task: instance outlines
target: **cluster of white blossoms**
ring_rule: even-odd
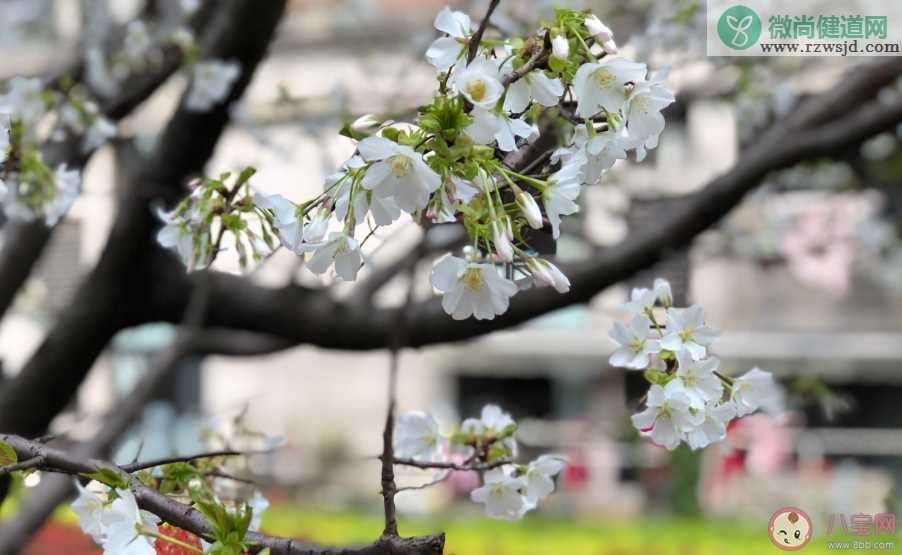
[[[480,418],[468,418],[451,434],[442,434],[437,421],[431,414],[419,411],[406,412],[399,416],[394,433],[396,462],[422,468],[446,468],[446,464],[455,460],[464,461],[455,467],[463,471],[477,471],[481,473],[481,486],[471,491],[471,500],[484,505],[487,516],[512,520],[518,519],[537,506],[539,500],[551,494],[555,488],[554,478],[565,469],[566,458],[556,455],[543,455],[528,464],[519,464],[514,461],[519,450],[514,436],[518,427],[511,416],[495,405],[487,405],[482,409]],[[443,471],[446,478],[454,469]]]
[[[54,169],[45,162],[37,146],[38,142],[70,133],[83,135],[83,149],[90,149],[115,133],[115,127],[98,113],[96,105],[87,100],[76,91],[58,92],[45,90],[41,79],[15,77],[8,82],[5,91],[0,97],[0,199],[5,215],[12,220],[21,221],[42,220],[48,226],[54,226],[73,204],[79,193],[81,185],[80,172],[60,163]],[[52,122],[50,126],[42,125]]]
[[[470,239],[461,256],[450,254],[435,262],[431,285],[443,295],[442,306],[454,319],[490,319],[505,312],[517,291],[535,284],[567,293],[571,284],[563,272],[529,245],[530,235],[540,229],[559,238],[561,217],[577,213],[581,187],[598,183],[604,173],[632,150],[640,161],[647,150],[656,146],[665,121],[660,111],[675,100],[665,85],[663,72],[649,77],[646,66],[620,57],[611,30],[591,13],[560,8],[552,21],[543,21],[538,31],[525,37],[485,38],[471,51],[476,26],[467,14],[446,7],[435,17],[434,26],[442,35],[429,46],[425,58],[437,69],[437,91],[429,105],[420,108],[413,123],[382,121],[370,113],[346,125],[341,133],[357,141],[355,152],[327,182],[321,195],[299,204],[279,195],[253,194],[246,202],[255,205],[283,246],[308,259],[307,268],[316,274],[332,274],[343,281],[354,281],[365,261],[361,248],[377,227],[389,225],[406,213],[418,221],[462,224]],[[544,132],[568,138],[541,167],[520,171],[505,160],[506,155],[537,139],[540,118],[553,123]],[[189,247],[209,254],[213,240],[202,224],[194,229],[193,241],[168,239],[164,245],[179,249],[185,261],[204,257],[182,251]],[[232,74],[222,68],[208,73],[224,79]],[[368,229],[362,241],[356,236],[361,225]]]
[[[97,545],[103,548],[104,555],[155,555],[159,553],[157,546],[164,542],[184,547],[177,538],[163,533],[159,525],[161,521],[156,515],[140,509],[134,493],[128,487],[110,487],[98,482],[92,482],[85,488],[77,479],[75,483],[79,495],[71,504],[71,508],[78,518],[81,529],[93,539]],[[218,507],[222,507],[223,514],[241,519],[246,526],[246,530],[258,531],[262,516],[270,504],[258,489],[245,503],[233,502],[225,503],[215,495],[205,496],[192,492],[186,493],[199,504],[198,508],[206,515],[208,507],[202,506],[206,500],[212,500]],[[199,544],[203,552],[207,552],[212,545],[201,538]],[[164,472],[158,468],[154,474],[159,479],[164,478]],[[196,477],[190,481],[196,487],[199,481]],[[173,475],[184,472],[180,467]],[[216,551],[237,553],[239,551]]]
[[[190,76],[190,88],[185,100],[185,109],[205,112],[226,99],[234,82],[240,75],[240,66],[235,62],[212,59],[198,61],[198,47],[190,29],[184,24],[199,7],[195,0],[183,0],[182,5],[183,22],[171,29],[153,29],[139,19],[128,24],[121,47],[108,56],[98,45],[85,48],[85,85],[78,84],[67,76],[50,83],[38,78],[15,77],[9,80],[0,95],[0,199],[5,215],[12,220],[25,221],[41,220],[48,226],[53,226],[63,217],[78,197],[81,187],[81,173],[62,164],[52,168],[44,160],[41,150],[49,142],[61,141],[71,137],[80,138],[82,154],[88,154],[118,135],[117,125],[103,114],[97,97],[107,98],[119,93],[124,82],[136,72],[150,69],[159,57],[161,46],[173,44],[182,52],[182,61]],[[184,243],[172,242],[172,231],[166,234],[171,246],[185,250]]]
[[[633,425],[657,444],[671,450],[684,441],[693,449],[700,449],[725,438],[728,424],[733,418],[747,415],[759,409],[777,410],[781,401],[781,392],[770,373],[754,368],[738,378],[730,378],[719,371],[720,361],[707,351],[720,333],[705,324],[704,308],[696,304],[684,309],[674,307],[670,283],[658,278],[651,289],[632,289],[630,301],[622,307],[634,316],[630,323],[615,322],[609,336],[619,345],[608,360],[613,366],[644,371],[644,376],[651,385],[645,400],[646,410],[632,416]],[[654,310],[657,304],[666,309],[666,320],[659,319]]]

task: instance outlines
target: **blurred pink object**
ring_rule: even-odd
[[[844,296],[851,286],[852,266],[857,246],[856,233],[858,227],[875,210],[873,197],[859,194],[843,193],[814,201],[796,216],[794,223],[782,241],[782,250],[793,275],[804,284],[820,288],[836,296]]]

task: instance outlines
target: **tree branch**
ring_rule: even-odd
[[[476,57],[480,43],[493,13],[499,5],[500,0],[490,0],[486,13],[476,31],[471,38],[468,48],[467,64],[471,63]]]
[[[419,537],[401,538],[397,536],[381,537],[371,544],[359,547],[343,548],[333,548],[300,542],[290,539],[249,532],[245,539],[255,547],[251,551],[256,552],[268,547],[274,555],[431,555],[442,553],[444,546],[444,534],[439,534]],[[20,458],[28,460],[43,460],[42,464],[33,467],[44,471],[80,475],[94,473],[103,468],[116,468],[128,474],[125,467],[118,467],[109,462],[79,457],[18,436],[0,434],[0,441],[11,445]],[[151,512],[171,524],[200,536],[210,538],[212,529],[201,513],[189,506],[174,500],[132,479],[129,486],[134,493],[140,507]]]

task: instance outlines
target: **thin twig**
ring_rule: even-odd
[[[500,0],[491,0],[485,15],[476,31],[471,38],[468,49],[467,64],[471,63],[476,58],[481,41],[493,13],[500,3]]]
[[[146,469],[169,464],[192,462],[197,460],[221,457],[247,456],[257,454],[267,454],[272,452],[267,450],[263,451],[222,450],[186,456],[163,458],[125,465],[119,467],[126,472],[131,473]]]
[[[13,472],[35,468],[39,467],[44,463],[45,459],[43,456],[39,455],[29,459],[9,465],[0,468],[0,476],[4,476]]]
[[[510,459],[502,459],[488,463],[478,465],[474,464],[447,462],[440,461],[436,462],[419,461],[412,459],[404,459],[394,458],[394,465],[408,466],[423,469],[442,469],[456,471],[467,471],[482,472],[494,469],[509,464],[514,464],[514,461]]]

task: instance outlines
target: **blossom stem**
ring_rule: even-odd
[[[543,191],[548,187],[547,181],[539,180],[519,173],[499,165],[498,168],[508,181],[510,181],[508,176],[513,176],[530,184]]]
[[[720,371],[713,371],[714,375],[718,377],[723,383],[730,387],[734,385],[735,381],[734,379],[719,372]]]
[[[591,49],[580,34],[580,33],[575,30],[571,29],[572,32],[590,60],[594,62],[597,61],[597,57],[591,52]]]

